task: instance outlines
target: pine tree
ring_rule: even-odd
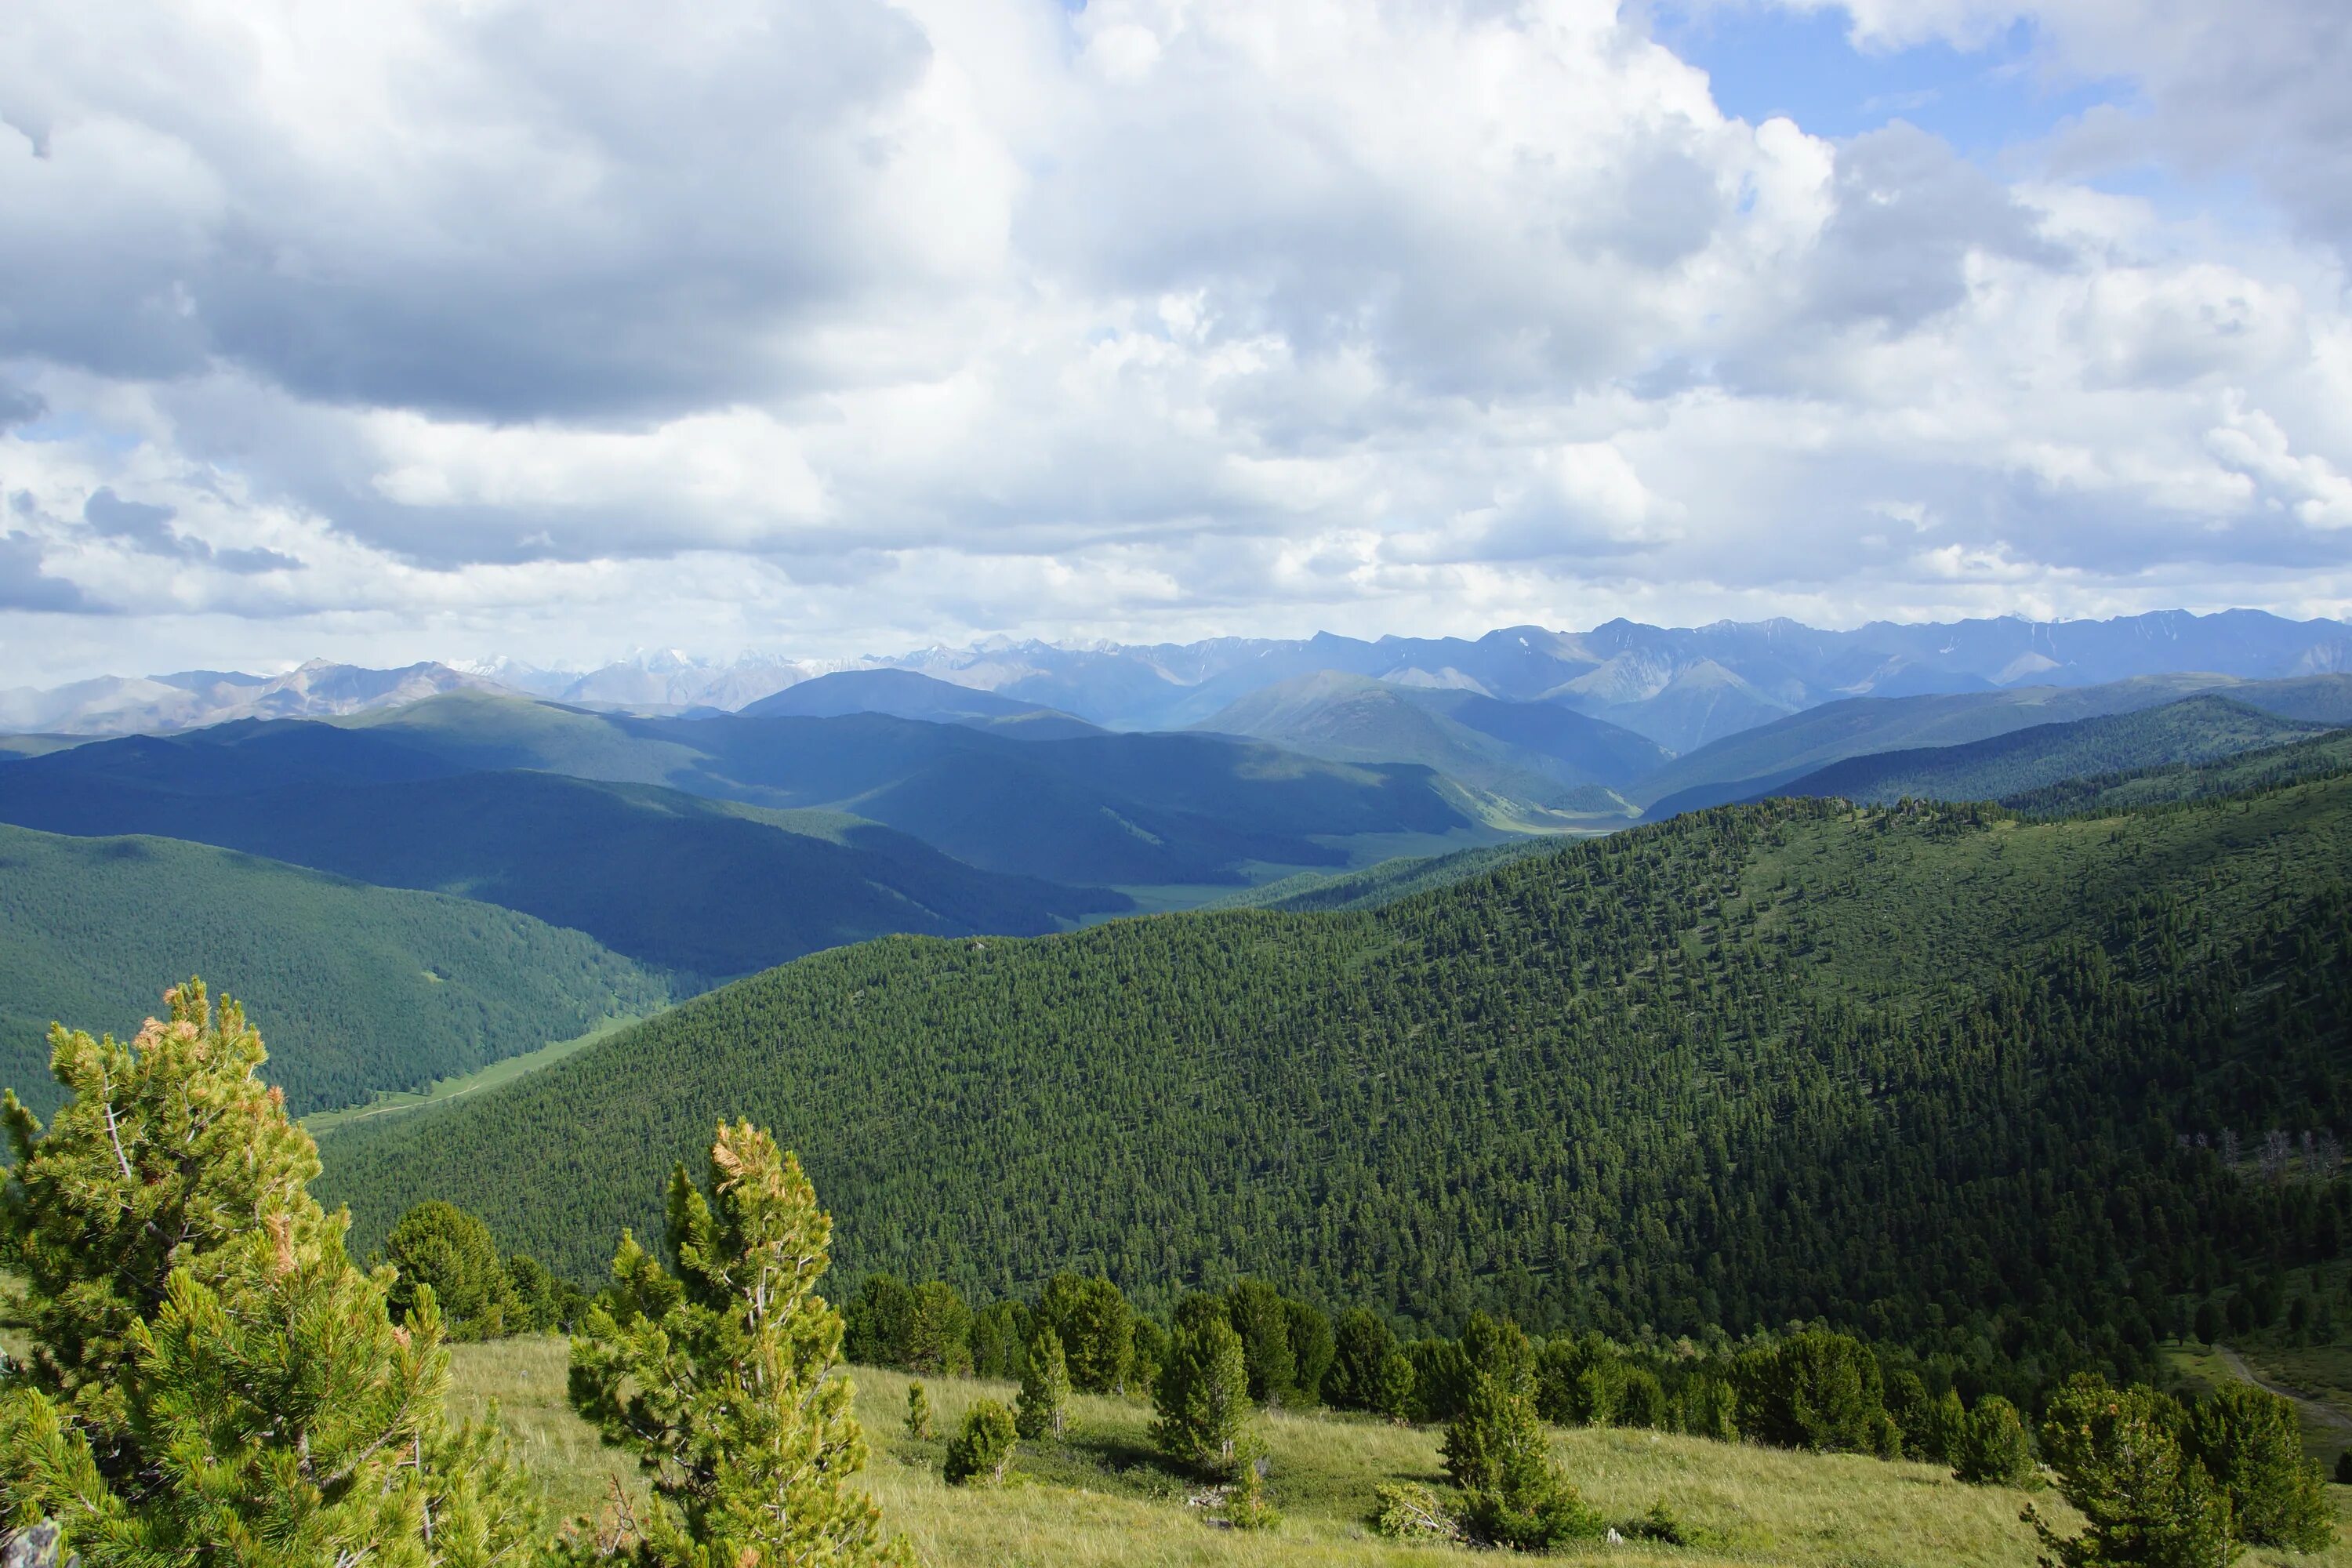
[[[1227,1297],[1232,1324],[1243,1344],[1251,1396],[1260,1404],[1272,1404],[1289,1398],[1295,1390],[1296,1364],[1290,1343],[1289,1321],[1283,1299],[1272,1287],[1259,1280],[1244,1279],[1236,1283]]]
[[[434,1200],[415,1205],[394,1224],[385,1242],[384,1259],[399,1271],[390,1297],[395,1314],[407,1314],[420,1286],[430,1286],[452,1339],[491,1339],[520,1329],[523,1311],[488,1226],[481,1219],[445,1201]]]
[[[969,1342],[972,1314],[961,1294],[945,1281],[932,1280],[917,1287],[913,1291],[904,1351],[904,1364],[911,1371],[940,1373],[958,1373],[969,1371],[971,1363]]]
[[[2335,1539],[2335,1511],[2326,1493],[2318,1464],[2304,1456],[2299,1421],[2289,1401],[2248,1384],[2234,1384],[2220,1389],[2190,1409],[2183,1432],[2184,1445],[2213,1478],[2231,1502],[2234,1536],[2247,1543],[2313,1552],[2325,1548]]]
[[[1153,1442],[1171,1458],[1207,1474],[1228,1475],[1244,1458],[1253,1410],[1246,1363],[1240,1337],[1222,1316],[1201,1315],[1195,1328],[1180,1321],[1154,1395],[1158,1418],[1152,1428]]]
[[[1041,1297],[1035,1316],[1052,1327],[1063,1344],[1072,1385],[1086,1392],[1103,1394],[1117,1392],[1124,1385],[1133,1355],[1134,1313],[1125,1296],[1108,1279],[1098,1277],[1086,1279],[1062,1272],[1049,1280]]]
[[[904,1539],[883,1536],[877,1504],[851,1483],[868,1456],[840,1366],[843,1321],[814,1289],[827,1267],[831,1224],[796,1159],[748,1122],[719,1126],[710,1152],[708,1195],[679,1165],[667,1190],[667,1244],[678,1265],[673,1276],[625,1232],[605,1297],[587,1313],[572,1352],[572,1402],[610,1443],[634,1450],[653,1478],[655,1499],[632,1557],[643,1568],[772,1568],[815,1560],[845,1564],[911,1563]]]
[[[1450,1477],[1467,1497],[1463,1520],[1478,1537],[1496,1544],[1529,1550],[1545,1550],[1576,1538],[1601,1536],[1606,1524],[1570,1485],[1552,1458],[1531,1397],[1483,1373],[1476,1377],[1465,1409],[1449,1426],[1441,1450]]]
[[[1023,1378],[1016,1404],[1016,1428],[1019,1437],[1033,1441],[1049,1437],[1058,1439],[1066,1434],[1070,1379],[1060,1339],[1050,1326],[1041,1326],[1028,1347]]]
[[[1409,1419],[1418,1399],[1417,1375],[1411,1357],[1401,1348],[1391,1348],[1381,1363],[1369,1406],[1371,1411],[1400,1424]]]
[[[1328,1315],[1306,1301],[1287,1298],[1284,1303],[1294,1368],[1295,1389],[1301,1403],[1312,1405],[1324,1399],[1324,1383],[1336,1354],[1334,1326]]]
[[[267,1052],[233,1001],[214,1011],[201,982],[166,993],[170,1021],[150,1020],[131,1045],[52,1029],[52,1070],[73,1098],[46,1131],[10,1094],[5,1109],[16,1155],[0,1211],[0,1244],[25,1272],[33,1360],[0,1390],[0,1529],[49,1516],[88,1568],[168,1562],[232,1562],[252,1568],[366,1561],[426,1568],[527,1554],[541,1526],[534,1495],[488,1426],[449,1429],[442,1414],[448,1366],[437,1303],[421,1289],[406,1324],[394,1325],[386,1306],[392,1271],[362,1272],[343,1250],[344,1215],[326,1215],[306,1190],[319,1168],[311,1139],[285,1116],[282,1094],[256,1077]]]
[[[949,1443],[944,1477],[950,1485],[995,1484],[1001,1482],[1017,1443],[1015,1417],[997,1401],[983,1398],[973,1403],[957,1436]]]
[[[1958,1423],[1957,1438],[1948,1445],[1956,1479],[1974,1484],[2019,1485],[2032,1473],[2033,1464],[2030,1443],[2015,1405],[1999,1395],[1987,1395]]]
[[[2225,1568],[2233,1557],[2230,1501],[2202,1467],[2186,1453],[2175,1437],[2183,1414],[2170,1398],[2143,1387],[2117,1391],[2095,1376],[2085,1374],[2071,1379],[2049,1403],[2042,1430],[2042,1454],[2057,1475],[2060,1492],[2086,1520],[2081,1535],[2063,1538],[2029,1505],[2023,1516],[2060,1568]]]
[[[925,1385],[919,1382],[912,1382],[908,1388],[907,1412],[904,1423],[908,1436],[919,1440],[929,1438],[933,1433],[933,1412]]]
[[[1334,1355],[1324,1380],[1323,1395],[1329,1404],[1339,1409],[1375,1410],[1375,1394],[1383,1361],[1395,1347],[1394,1336],[1386,1324],[1368,1310],[1358,1306],[1342,1313],[1334,1328]]]

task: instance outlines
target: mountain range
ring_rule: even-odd
[[[2203,616],[2175,610],[2102,621],[2039,622],[2015,617],[1822,630],[1784,619],[1670,629],[1618,619],[1580,633],[1507,626],[1476,637],[1216,638],[1190,644],[1071,646],[994,638],[970,647],[827,662],[751,654],[722,663],[665,649],[585,671],[543,668],[507,658],[373,672],[316,662],[278,678],[213,672],[86,681],[48,691],[0,690],[0,731],[80,733],[159,732],[245,717],[321,716],[395,705],[432,691],[487,686],[588,707],[648,712],[734,711],[824,677],[885,668],[909,671],[1118,730],[1177,730],[1202,723],[1256,690],[1327,670],[1409,688],[1457,690],[1508,701],[1549,700],[1609,722],[1679,753],[1801,710],[1850,698],[1985,692],[2025,685],[2076,687],[2187,670],[2256,680],[2352,670],[2352,625],[2235,610]]]

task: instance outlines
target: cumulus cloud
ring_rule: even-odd
[[[2042,70],[2078,80],[2125,79],[2137,89],[2137,104],[2095,110],[2060,148],[2082,167],[2161,159],[2193,175],[2249,171],[2303,231],[2347,254],[2352,244],[2352,102],[2341,87],[2352,70],[2352,11],[2328,0],[1780,0],[1796,10],[1842,10],[1851,18],[1853,38],[1865,48],[1894,49],[1934,39],[1979,47],[2021,22],[2035,29]]]
[[[0,482],[38,499],[8,545],[49,595],[145,605],[177,627],[278,624],[283,658],[351,638],[409,658],[509,644],[559,658],[683,638],[834,654],[1003,630],[1138,637],[1783,613],[1816,617],[2253,602],[2331,613],[2352,605],[2342,521],[2352,457],[2352,344],[2332,195],[2285,189],[2288,167],[2329,184],[2342,28],[2315,5],[2259,0],[2277,36],[2205,4],[2109,0],[1853,0],[1843,7],[1865,49],[1984,41],[2027,19],[2053,74],[2109,59],[2138,87],[2101,158],[2255,174],[2287,225],[2247,227],[2088,183],[2090,122],[2003,173],[1902,121],[1843,141],[1725,114],[1706,79],[1612,0],[1346,5],[1332,0],[727,1],[673,15],[617,5],[396,0],[318,29],[288,4],[91,6],[26,0],[1,37]],[[0,626],[0,658],[82,658]]]
[[[239,574],[300,568],[300,560],[260,546],[217,550],[206,540],[180,532],[170,525],[176,513],[174,507],[127,500],[118,496],[110,487],[102,486],[90,493],[82,509],[83,521],[102,538],[122,542],[146,554],[216,565],[223,571]]]
[[[0,531],[0,610],[43,612],[82,612],[96,608],[72,582],[48,575],[39,539],[24,531]]]

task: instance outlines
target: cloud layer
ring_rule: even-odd
[[[0,44],[0,658],[21,679],[133,665],[511,652],[583,658],[640,641],[846,653],[991,632],[1163,637],[1793,613],[1820,622],[1990,610],[2048,615],[2237,603],[2335,615],[2352,605],[2351,113],[2341,106],[2352,31],[2326,0],[1845,0],[1857,48],[1978,44],[2025,26],[2051,80],[2113,79],[2110,101],[1988,167],[1899,120],[1843,142],[1725,116],[1700,73],[1609,0],[1503,5],[1286,0],[803,0],[688,8],[414,0],[323,16],[290,1],[105,6],[26,0]]]

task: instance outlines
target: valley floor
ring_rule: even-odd
[[[994,1490],[949,1489],[940,1479],[944,1440],[914,1441],[902,1431],[907,1375],[859,1368],[856,1406],[875,1455],[867,1476],[892,1528],[905,1532],[930,1568],[1139,1564],[1428,1564],[1472,1557],[1468,1552],[1383,1542],[1365,1524],[1378,1483],[1401,1480],[1444,1485],[1438,1433],[1335,1415],[1275,1415],[1265,1420],[1274,1497],[1286,1520],[1275,1533],[1250,1536],[1223,1530],[1156,1460],[1149,1443],[1150,1409],[1129,1401],[1078,1396],[1073,1403],[1078,1428],[1068,1443],[1022,1446],[1010,1484]],[[1621,1429],[1559,1431],[1558,1449],[1577,1486],[1612,1520],[1632,1520],[1663,1497],[1695,1531],[1692,1545],[1601,1544],[1552,1560],[1623,1564],[1711,1563],[1832,1568],[2029,1568],[2036,1559],[2031,1532],[2017,1517],[2030,1497],[2048,1514],[2074,1522],[2052,1494],[1959,1485],[1938,1467],[1796,1453]],[[456,1347],[455,1406],[469,1415],[494,1399],[530,1462],[569,1511],[594,1510],[614,1484],[638,1489],[632,1464],[603,1448],[564,1404],[565,1343],[545,1336]],[[928,1380],[940,1432],[950,1432],[971,1401],[987,1394],[1012,1403],[1011,1386],[950,1378]],[[2352,1548],[2312,1555],[2252,1552],[2239,1563],[2352,1568]],[[2334,1488],[2340,1509],[2352,1500],[2352,1489]]]

